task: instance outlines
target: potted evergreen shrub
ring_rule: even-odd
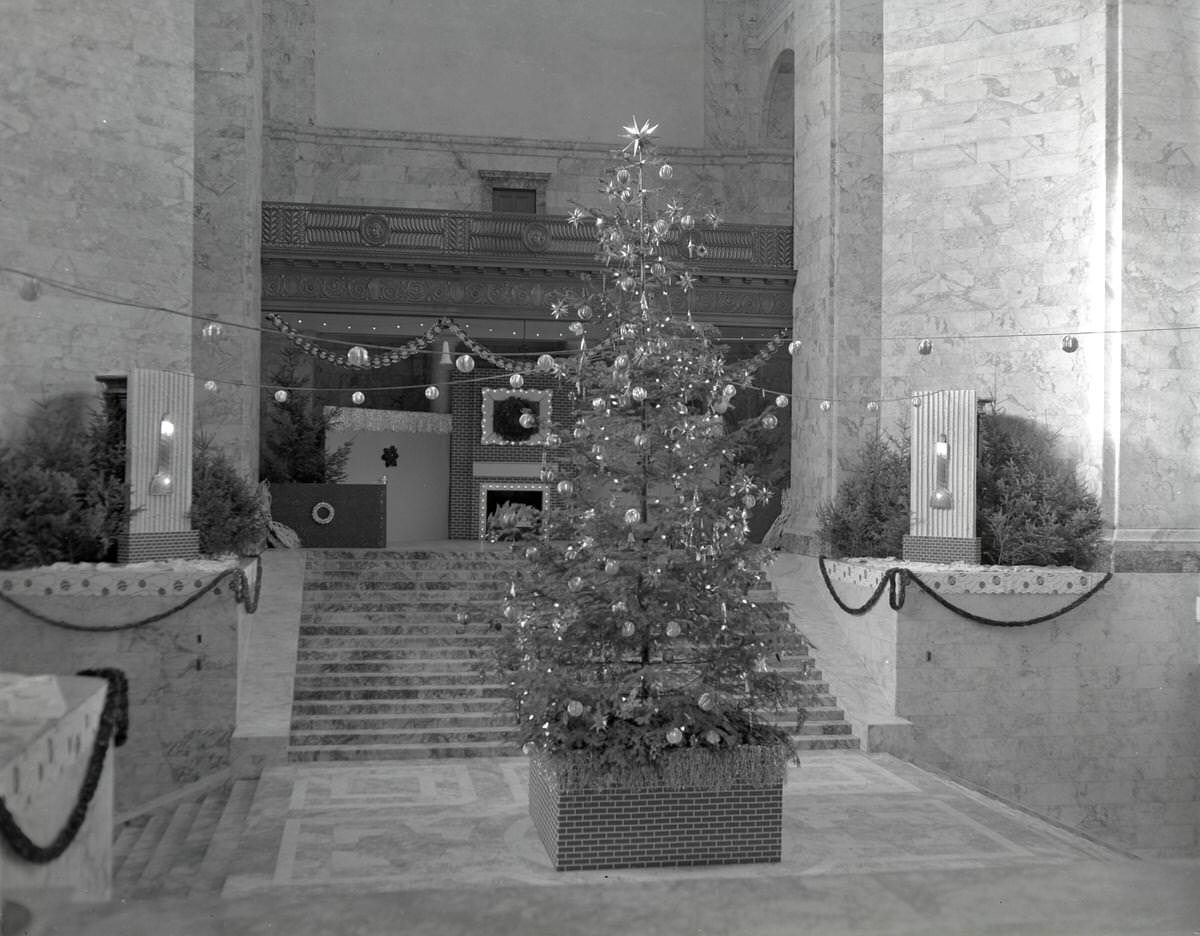
[[[1098,562],[1103,521],[1098,500],[1079,477],[1076,466],[1059,454],[1055,432],[1028,419],[1000,412],[990,404],[978,414],[977,514],[981,538],[981,563],[987,565],[1068,566],[1087,570]],[[879,433],[866,439],[846,473],[835,498],[823,503],[818,510],[821,540],[833,557],[899,557],[909,522],[909,446],[906,431],[895,437]]]
[[[689,315],[693,274],[672,257],[699,256],[704,236],[680,197],[656,188],[672,171],[651,149],[650,126],[634,124],[620,162],[607,176],[608,209],[572,212],[571,222],[595,228],[606,274],[553,302],[553,315],[569,318],[580,349],[552,365],[573,397],[573,423],[547,435],[553,462],[542,473],[557,489],[535,536],[513,546],[526,560],[501,610],[498,665],[511,689],[523,747],[530,758],[530,812],[557,869],[775,861],[780,860],[782,788],[793,750],[786,731],[762,719],[760,712],[795,701],[797,685],[770,665],[789,638],[788,625],[750,597],[771,553],[747,539],[749,512],[770,494],[734,456],[739,446],[778,425],[774,404],[737,424],[726,422],[731,398],[751,380],[756,361],[728,366],[717,336]]]

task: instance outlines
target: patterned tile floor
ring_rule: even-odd
[[[784,860],[775,865],[561,873],[553,871],[527,815],[526,763],[520,758],[343,765],[301,764],[272,768],[264,774],[239,844],[237,860],[219,901],[152,901],[96,908],[40,908],[31,936],[166,934],[378,934],[403,933],[637,934],[916,933],[1197,933],[1200,925],[1200,862],[1154,862],[1131,859],[889,756],[835,751],[810,753],[790,773],[785,792]]]
[[[357,764],[290,764],[266,769],[237,846],[237,860],[220,900],[157,900],[93,907],[34,904],[34,925],[20,936],[325,936],[508,934],[566,936],[629,933],[641,935],[842,934],[1177,934],[1200,936],[1200,861],[1133,860],[889,756],[833,751],[807,753],[785,787],[784,859],[776,865],[559,873],[552,870],[527,814],[525,762],[520,758]],[[302,554],[267,554],[271,561],[249,651],[274,677],[239,687],[239,722],[252,737],[283,744],[290,715],[291,670],[272,661],[295,659],[295,626],[302,573]]]

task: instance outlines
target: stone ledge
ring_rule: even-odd
[[[922,581],[937,591],[948,594],[996,594],[1055,595],[1083,593],[1096,586],[1105,574],[1100,572],[1087,572],[1067,567],[1006,566],[909,562],[888,558],[853,558],[827,561],[826,568],[831,582],[873,589],[877,588],[887,568],[900,567],[918,574]]]
[[[186,597],[205,587],[219,574],[242,567],[252,587],[256,573],[255,560],[230,558],[208,560],[163,560],[124,564],[76,564],[58,563],[38,568],[0,572],[0,592],[10,596],[123,598],[137,596],[161,597],[174,595]]]

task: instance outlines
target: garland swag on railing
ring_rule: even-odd
[[[310,355],[347,370],[382,369],[425,351],[443,334],[452,334],[462,342],[471,353],[495,367],[507,372],[531,375],[540,371],[536,363],[518,363],[497,354],[471,337],[458,322],[448,317],[441,317],[422,335],[397,348],[373,353],[366,365],[351,365],[344,354],[334,354],[292,327],[277,313],[267,311],[264,316],[293,344]],[[770,359],[786,341],[790,330],[782,329],[771,337],[763,349],[731,370],[731,379],[744,383]],[[598,350],[604,350],[607,341],[598,346]]]
[[[1055,619],[1082,605],[1107,584],[1112,577],[1112,572],[1107,573],[1090,589],[1065,606],[1053,612],[1024,620],[1007,620],[995,619],[976,614],[953,604],[928,585],[912,570],[896,566],[885,570],[879,583],[872,594],[863,605],[853,608],[843,602],[837,593],[829,576],[826,566],[827,557],[819,556],[818,562],[823,581],[830,595],[841,610],[852,615],[863,615],[873,608],[887,587],[889,593],[888,602],[892,610],[898,611],[903,607],[906,595],[906,584],[910,580],[941,605],[961,617],[979,624],[1002,627],[1018,627],[1034,625]]]
[[[256,573],[252,590],[244,570],[240,568],[224,570],[204,586],[170,609],[135,621],[117,625],[91,627],[64,621],[44,615],[26,606],[15,599],[0,592],[0,601],[43,623],[70,630],[85,632],[111,632],[131,629],[157,622],[173,615],[186,608],[214,589],[226,578],[231,578],[230,589],[236,602],[243,605],[249,615],[256,612],[261,592],[263,573],[261,555],[256,560]]]
[[[47,864],[59,858],[73,842],[86,818],[88,809],[98,787],[110,743],[119,748],[126,743],[128,731],[128,683],[125,674],[119,668],[83,669],[76,675],[103,678],[108,684],[104,706],[98,723],[96,737],[76,802],[62,828],[49,845],[39,847],[18,825],[2,797],[0,797],[0,837],[15,854],[26,861],[37,864]]]

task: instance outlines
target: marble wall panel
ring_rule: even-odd
[[[1007,411],[1036,418],[1059,432],[1065,448],[1092,482],[1100,481],[1103,444],[1103,376],[1106,358],[1101,342],[1084,339],[1080,352],[1067,356],[1059,348],[1061,334],[1104,330],[1104,263],[1106,172],[1104,140],[1107,94],[1104,52],[1107,26],[1102,3],[1086,2],[1046,5],[1027,1],[1003,5],[959,0],[885,5],[883,337],[881,363],[886,422],[902,421],[910,392],[946,388],[972,388]],[[933,339],[933,353],[923,358],[914,353],[921,338]]]
[[[6,671],[28,674],[72,675],[80,669],[113,666],[125,671],[130,687],[130,724],[128,741],[115,755],[115,809],[122,813],[228,766],[236,714],[238,626],[245,613],[223,584],[185,609],[158,622],[141,627],[97,633],[71,632],[42,623],[9,606],[0,607],[0,642]],[[41,615],[95,627],[133,622],[177,606],[181,600],[174,595],[100,598],[94,596],[21,596],[21,602]]]
[[[480,176],[480,171],[547,172],[545,213],[564,215],[577,205],[600,205],[599,181],[614,163],[614,150],[619,148],[621,128],[614,127],[610,146],[397,133],[367,134],[325,129],[303,130],[270,127],[265,152],[264,196],[265,200],[491,211],[490,188]],[[725,221],[787,225],[790,218],[790,156],[781,152],[740,153],[706,150],[676,150],[664,147],[663,151],[675,168],[672,187],[704,204],[717,205]]]
[[[7,297],[0,327],[0,435],[7,436],[24,421],[34,400],[74,394],[95,395],[94,376],[139,366],[186,370],[189,364],[188,322],[161,309],[188,311],[191,302],[192,128],[192,23],[190,6],[160,0],[134,5],[118,0],[100,0],[83,8],[23,4],[7,13],[0,39],[0,146],[5,154],[0,169],[0,256],[0,293]]]
[[[352,6],[317,4],[316,123],[327,127],[603,142],[633,114],[661,122],[662,137],[674,146],[702,146],[704,141],[705,43],[705,5],[691,0],[659,0],[651,6],[636,0],[600,0],[566,4],[553,0],[497,0],[481,5],[471,0],[409,0],[401,5],[382,0],[364,0]],[[735,57],[740,51],[740,39],[730,36],[728,48]]]
[[[914,756],[1050,817],[1145,856],[1176,857],[1200,855],[1200,795],[1194,771],[1200,757],[1197,727],[1199,633],[1194,620],[1195,576],[1120,573],[1082,608],[1045,624],[1016,628],[989,627],[964,620],[910,589],[905,606],[896,619],[896,713],[914,722]],[[963,596],[949,596],[975,614],[1017,620],[1062,603],[1054,596]]]

